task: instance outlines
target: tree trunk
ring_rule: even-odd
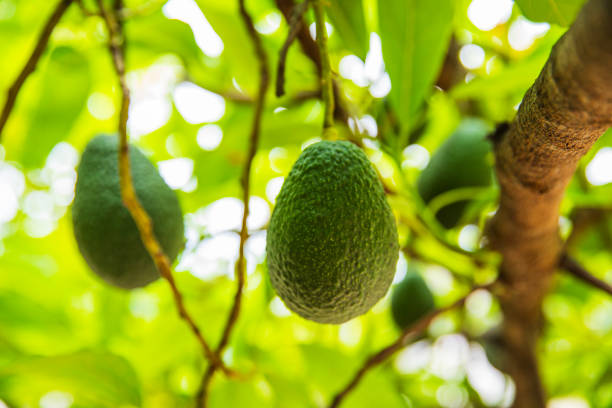
[[[545,408],[545,396],[538,373],[535,349],[542,322],[541,307],[544,296],[549,291],[562,246],[558,233],[559,207],[566,188],[575,170],[578,161],[606,129],[612,125],[612,0],[589,0],[570,29],[556,44],[545,66],[534,84],[525,95],[515,120],[495,142],[496,172],[501,188],[501,195],[499,209],[489,225],[487,232],[491,247],[499,251],[503,258],[499,274],[503,285],[499,298],[504,315],[504,338],[508,355],[508,370],[516,385],[516,398],[513,406],[523,408]]]

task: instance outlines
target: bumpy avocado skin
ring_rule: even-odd
[[[423,200],[427,203],[437,196],[451,190],[466,187],[486,187],[492,183],[492,169],[487,157],[491,149],[490,143],[485,139],[490,129],[485,123],[475,118],[468,118],[463,121],[454,132],[438,149],[432,157],[428,165],[419,176],[418,183],[418,190]],[[457,225],[467,205],[467,201],[460,201],[444,207],[437,213],[437,220],[446,228],[451,228]]]
[[[428,287],[418,272],[409,268],[404,279],[394,287],[391,297],[391,309],[393,320],[400,329],[405,329],[415,323],[434,309],[435,305],[433,297]]]
[[[267,261],[271,282],[279,296],[292,311],[307,319],[322,323],[342,323],[366,312],[387,292],[394,275],[399,249],[395,219],[387,202],[382,185],[367,157],[359,148],[348,142],[333,142],[323,141],[310,146],[302,152],[284,183],[271,218],[267,238]]]
[[[127,208],[123,205],[120,193],[118,169],[118,141],[116,136],[100,135],[91,140],[83,153],[78,170],[78,177],[72,212],[74,233],[80,251],[91,269],[107,283],[125,289],[130,289],[144,286],[159,278],[159,274],[151,258],[144,247],[137,228]],[[134,146],[130,146],[130,159],[133,182],[137,196],[153,222],[155,234],[166,254],[172,262],[184,246],[184,229],[182,213],[176,194],[168,187],[152,163]]]

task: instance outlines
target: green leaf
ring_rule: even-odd
[[[133,19],[128,19],[126,26],[126,35],[130,43],[130,49],[135,48],[145,50],[156,58],[163,54],[170,53],[177,55],[183,61],[188,62],[199,62],[203,54],[195,42],[194,36],[189,26],[181,21],[167,18],[159,11],[145,18]],[[155,31],[155,35],[151,34]]]
[[[391,408],[406,408],[410,407],[403,398],[396,385],[397,379],[393,378],[388,372],[385,372],[381,369],[376,369],[363,378],[363,383],[358,385],[354,392],[347,396],[345,403],[345,408],[364,408],[376,406]],[[376,393],[371,391],[376,389]]]
[[[537,52],[525,59],[507,66],[499,72],[488,76],[478,77],[469,82],[462,82],[458,84],[450,91],[450,95],[456,99],[462,99],[492,97],[498,97],[515,93],[524,93],[534,82],[548,58],[549,53],[546,49],[545,52]]]
[[[5,290],[0,289],[0,310],[3,310],[0,314],[0,328],[19,328],[30,327],[47,330],[56,329],[64,329],[69,326],[67,319],[63,312],[59,310],[51,310],[35,301],[30,299],[15,291]]]
[[[332,0],[327,10],[329,18],[332,24],[336,29],[338,34],[342,39],[349,50],[364,60],[368,49],[369,39],[364,16],[363,4],[361,0]]]
[[[574,20],[585,0],[516,0],[524,15],[529,19],[533,21],[554,23],[563,26],[569,26]]]
[[[453,5],[451,0],[378,0],[380,34],[385,65],[391,79],[392,87],[389,97],[392,104],[397,111],[397,117],[401,119],[402,133],[405,137],[415,119],[415,115],[430,92],[442,63],[450,37],[453,14]]]
[[[261,385],[253,381],[249,382],[225,381],[220,383],[211,391],[210,402],[211,407],[242,407],[263,408],[271,405],[268,403],[270,391],[267,385]]]
[[[0,369],[0,398],[20,406],[38,406],[38,402],[41,396],[51,391],[59,391],[71,394],[75,406],[94,408],[110,408],[124,406],[141,406],[140,386],[135,372],[126,360],[113,354],[84,351],[68,355],[37,358],[22,360]]]
[[[71,47],[62,46],[54,49],[44,70],[41,79],[42,87],[38,104],[33,115],[30,120],[30,126],[22,147],[22,163],[26,168],[39,167],[55,144],[67,138],[68,135],[86,104],[92,80],[88,61],[85,55]]]

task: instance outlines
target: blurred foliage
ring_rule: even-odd
[[[72,5],[54,32],[46,53],[22,90],[0,144],[0,401],[11,407],[191,407],[205,366],[198,344],[177,314],[166,282],[157,281],[144,289],[126,292],[103,285],[87,268],[79,254],[71,230],[70,211],[79,153],[94,134],[115,131],[120,93],[111,64],[103,22]],[[429,158],[465,116],[478,117],[492,125],[513,118],[523,94],[537,76],[555,42],[574,16],[580,1],[520,1],[484,32],[467,14],[482,1],[418,0],[329,0],[327,9],[330,25],[331,60],[351,119],[341,134],[356,133],[389,189],[405,256],[400,257],[396,282],[400,281],[410,261],[419,270],[441,306],[464,294],[471,284],[486,281],[495,275],[497,257],[479,248],[483,225],[495,208],[499,188],[494,185],[474,196],[459,226],[445,231],[416,193],[415,181]],[[129,130],[132,138],[158,165],[164,178],[178,192],[185,214],[187,246],[176,265],[176,280],[205,337],[216,344],[234,295],[233,264],[237,255],[241,210],[239,175],[244,160],[257,80],[254,54],[234,0],[127,0],[128,79],[132,93]],[[277,191],[304,146],[320,136],[323,110],[320,100],[298,96],[318,88],[315,66],[295,43],[287,56],[286,97],[267,96],[261,140],[252,175],[252,234],[247,243],[248,278],[242,312],[225,358],[232,366],[254,375],[246,381],[234,381],[218,376],[212,384],[211,407],[321,407],[347,382],[365,358],[398,337],[389,312],[389,295],[367,314],[340,326],[319,325],[290,314],[270,288],[265,265],[265,229]],[[345,402],[345,407],[478,407],[507,405],[512,393],[506,377],[488,363],[481,345],[501,320],[499,307],[490,293],[481,290],[470,297],[464,308],[439,316],[420,339],[368,375]],[[539,353],[545,383],[553,398],[578,397],[593,407],[612,406],[612,302],[603,294],[561,274],[544,307],[546,322]],[[40,0],[0,0],[0,51],[3,61],[0,89],[7,89],[23,66],[54,3]],[[562,233],[567,237],[574,227],[572,215],[580,207],[611,208],[612,183],[605,181],[604,153],[612,146],[612,132],[608,132],[582,161],[562,205]],[[572,251],[589,270],[608,281],[612,280],[612,216],[586,228],[572,243]],[[247,0],[273,67],[289,28],[272,0]],[[446,92],[434,86],[452,36],[458,47],[446,59],[455,64],[460,79]],[[513,26],[527,17],[552,24],[513,49]],[[84,1],[85,7],[93,11],[94,1]],[[222,50],[211,47],[221,41]]]
[[[581,6],[585,3],[585,0],[552,0],[545,2],[530,0],[516,0],[527,18],[531,19],[533,21],[538,21],[554,23],[564,26],[569,26],[579,11]]]

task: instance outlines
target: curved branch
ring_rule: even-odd
[[[195,322],[186,310],[182,296],[176,285],[172,274],[170,262],[154,234],[152,221],[140,203],[134,189],[129,160],[129,150],[127,132],[127,123],[130,99],[130,95],[125,76],[125,61],[124,50],[125,40],[123,35],[122,24],[115,10],[109,12],[105,10],[102,0],[97,0],[100,11],[109,32],[110,40],[109,46],[115,70],[118,77],[122,96],[118,127],[120,140],[119,155],[120,190],[124,204],[129,211],[136,224],[145,248],[152,258],[160,274],[170,285],[179,314],[187,323],[197,338],[204,352],[205,357],[210,361],[212,366],[218,366],[229,375],[235,375],[223,363],[212,350],[204,338]],[[120,0],[115,7],[121,7]]]
[[[247,224],[249,212],[250,181],[252,165],[258,146],[260,134],[261,122],[264,110],[266,93],[269,86],[270,78],[268,60],[262,41],[257,32],[251,17],[246,9],[245,0],[240,0],[239,3],[241,16],[252,41],[259,64],[259,85],[252,124],[249,136],[248,151],[241,178],[241,184],[243,195],[242,199],[244,207],[240,235],[240,241],[238,258],[235,267],[237,286],[233,304],[225,325],[221,339],[215,351],[216,355],[220,358],[221,354],[227,345],[240,313],[246,272],[245,245],[249,234]],[[210,365],[203,378],[200,390],[198,394],[198,406],[206,407],[207,401],[208,389],[217,368],[215,365]]]
[[[301,28],[297,34],[297,38],[305,55],[313,62],[319,75],[321,76],[322,66],[316,42],[312,39],[308,27],[302,19]],[[333,82],[334,98],[336,102],[335,106],[334,115],[337,119],[343,122],[348,122],[350,115],[347,109],[342,102],[341,93],[338,83],[334,80]],[[274,0],[277,6],[289,24],[293,15],[295,4],[294,0]]]
[[[489,288],[495,284],[494,282],[484,285],[475,287],[467,294],[448,306],[437,309],[430,313],[414,324],[404,330],[397,340],[373,355],[367,359],[348,384],[339,392],[335,396],[328,408],[338,408],[348,394],[356,387],[368,371],[384,362],[395,353],[404,347],[409,344],[409,340],[415,335],[425,330],[434,318],[443,313],[462,306],[470,295],[477,290],[482,289]]]
[[[310,0],[305,0],[297,6],[296,6],[292,16],[289,22],[289,33],[279,53],[279,58],[277,66],[277,73],[275,93],[277,97],[282,97],[285,93],[284,85],[285,81],[285,67],[288,50],[302,28],[303,22],[303,14],[307,9]]]
[[[5,104],[0,115],[0,140],[1,142],[2,132],[9,118],[16,101],[18,94],[29,75],[35,71],[37,64],[47,45],[53,31],[72,2],[72,0],[60,0],[53,12],[45,24],[40,34],[33,51],[22,70],[8,90]]]
[[[236,265],[236,275],[238,282],[238,287],[235,298],[234,306],[230,315],[222,336],[220,343],[217,348],[219,353],[227,344],[233,327],[237,319],[240,309],[242,290],[244,286],[246,263],[244,249],[248,234],[247,221],[249,213],[250,179],[252,163],[256,153],[259,141],[262,115],[265,103],[265,97],[269,84],[269,70],[267,56],[260,37],[257,33],[252,20],[246,9],[244,0],[240,0],[240,13],[244,21],[254,46],[259,63],[260,75],[260,80],[255,109],[249,140],[248,152],[241,179],[241,184],[243,191],[243,195],[244,209],[240,236],[241,236],[239,251],[239,256]]]
[[[316,26],[316,41],[319,51],[319,56],[321,63],[321,87],[323,100],[325,108],[323,131],[324,138],[329,138],[328,133],[334,129],[334,110],[335,102],[334,87],[330,61],[327,45],[328,40],[327,35],[327,31],[325,21],[325,15],[323,5],[323,0],[314,0],[313,8],[314,7]]]
[[[569,254],[564,253],[561,257],[559,263],[559,267],[573,275],[586,283],[607,293],[612,295],[612,286],[606,282],[596,277],[590,273],[576,260],[568,255]]]
[[[488,237],[492,247],[502,254],[503,259],[500,269],[500,278],[506,286],[499,301],[504,313],[504,335],[509,354],[513,357],[507,366],[517,388],[514,406],[524,408],[540,408],[545,406],[545,395],[539,376],[534,351],[542,322],[541,309],[543,298],[550,289],[562,247],[558,231],[559,208],[566,188],[576,168],[577,162],[612,123],[612,56],[612,3],[608,0],[589,0],[574,23],[554,47],[546,64],[533,86],[527,91],[516,117],[505,134],[501,135],[495,144],[496,172],[501,188],[500,206],[488,229]]]

